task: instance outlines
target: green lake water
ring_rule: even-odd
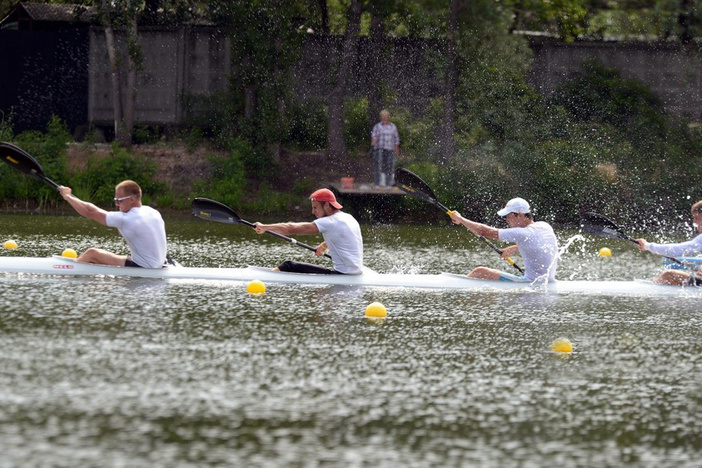
[[[224,466],[251,467],[619,467],[688,467],[702,466],[702,301],[699,297],[621,297],[590,295],[344,287],[268,284],[266,295],[249,295],[243,282],[151,280],[104,277],[52,277],[0,274],[0,467],[167,467]],[[466,272],[479,264],[508,269],[505,263],[462,228],[447,226],[364,226],[366,264],[375,270],[411,273]],[[317,261],[309,252],[241,226],[220,225],[186,217],[166,218],[172,255],[188,266],[272,266],[288,258]],[[126,247],[115,231],[73,216],[0,215],[0,242],[14,238],[20,247],[1,255],[43,256],[95,246],[126,253]],[[570,244],[563,255],[558,279],[649,279],[661,270],[661,259],[622,242],[606,241],[559,232],[561,245]],[[364,318],[365,307],[377,300],[389,310],[387,319],[375,323]],[[559,337],[571,339],[576,350],[564,356],[550,352],[550,344]],[[595,254],[602,245],[612,248],[613,258],[600,258]],[[313,245],[319,239],[299,238]]]

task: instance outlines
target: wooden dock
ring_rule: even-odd
[[[324,185],[334,192],[340,203],[344,206],[344,210],[354,215],[360,222],[369,223],[388,223],[397,222],[399,218],[406,214],[406,193],[394,186],[376,186],[371,183],[355,183],[352,187],[344,186],[338,182],[332,182]]]
[[[363,183],[355,184],[351,187],[345,187],[340,183],[330,183],[325,185],[336,194],[340,196],[352,195],[357,196],[390,196],[405,195],[405,192],[394,186],[376,186],[370,183]]]

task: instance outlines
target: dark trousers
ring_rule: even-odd
[[[395,155],[393,150],[389,150],[376,148],[375,153],[375,184],[381,186],[390,186],[394,185],[395,159]]]
[[[287,260],[277,267],[280,271],[289,272],[301,273],[324,274],[343,274],[339,272],[332,269],[327,268],[307,263],[298,262]]]

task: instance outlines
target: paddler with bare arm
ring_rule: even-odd
[[[312,207],[312,213],[316,219],[311,222],[293,222],[269,224],[254,223],[255,230],[259,235],[269,231],[284,235],[313,235],[321,233],[324,240],[317,248],[315,253],[318,257],[323,255],[327,249],[332,258],[333,268],[328,268],[312,264],[293,261],[285,261],[274,270],[281,271],[303,273],[330,274],[361,274],[363,266],[363,244],[360,226],[353,216],[343,211],[334,194],[328,189],[319,189],[310,196]]]
[[[167,254],[167,245],[164,221],[158,211],[148,206],[142,206],[142,190],[136,182],[126,179],[115,187],[114,203],[118,207],[118,211],[106,211],[88,202],[81,200],[72,194],[71,188],[63,186],[59,188],[60,194],[81,216],[94,220],[105,226],[117,228],[126,241],[129,247],[130,255],[120,255],[102,249],[94,248],[87,249],[77,260],[81,262],[111,265],[150,268],[161,268],[166,260]]]
[[[689,241],[673,244],[667,244],[649,243],[644,238],[636,239],[639,250],[648,250],[656,254],[670,257],[685,256],[702,252],[702,199],[692,205],[691,212],[693,224],[697,226],[698,235]],[[694,273],[677,270],[666,270],[657,277],[653,282],[666,285],[676,285],[693,284],[696,286],[702,286],[702,278],[699,271]]]
[[[452,221],[456,224],[460,224],[464,226],[476,235],[507,242],[516,243],[502,250],[502,257],[506,258],[518,253],[523,257],[525,268],[525,275],[519,276],[498,270],[485,267],[477,267],[466,276],[472,278],[516,282],[533,282],[538,280],[551,282],[555,280],[558,258],[558,248],[557,239],[551,226],[543,221],[535,222],[531,213],[529,203],[521,198],[515,198],[510,200],[504,208],[498,211],[499,216],[504,217],[510,228],[500,229],[472,221],[462,216],[457,212],[451,212]]]

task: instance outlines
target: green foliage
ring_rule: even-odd
[[[184,114],[184,125],[191,128],[200,128],[203,135],[215,139],[221,134],[228,135],[234,134],[239,131],[238,126],[234,125],[235,110],[241,105],[235,98],[233,93],[225,91],[215,91],[211,95],[205,96],[189,94],[185,94],[181,95],[180,99]]]
[[[370,129],[368,126],[368,99],[363,98],[357,99],[350,99],[346,101],[344,108],[344,138],[348,148],[368,147],[370,140]]]
[[[114,195],[114,187],[123,180],[133,180],[139,184],[142,189],[144,203],[148,204],[151,197],[156,197],[167,193],[165,186],[155,180],[156,172],[156,167],[155,163],[143,157],[131,154],[116,144],[113,144],[111,154],[104,158],[93,158],[89,159],[85,170],[78,173],[74,176],[74,192],[81,198],[105,206],[112,206],[112,199]]]
[[[288,109],[289,132],[285,141],[286,145],[290,146],[297,149],[303,149],[320,150],[326,147],[327,141],[327,119],[326,108],[322,102],[309,102],[297,100],[293,100]]]
[[[247,155],[253,152],[249,144],[243,140],[232,140],[229,145],[229,153],[227,156],[215,155],[210,155],[208,158],[212,164],[212,174],[208,184],[206,181],[196,183],[193,188],[194,192],[201,196],[213,199],[234,207],[239,206],[242,200],[246,183],[244,167],[244,161],[247,157]]]
[[[267,183],[262,183],[259,187],[255,199],[247,201],[244,205],[245,210],[260,215],[279,213],[288,211],[290,207],[299,202],[299,198],[289,193],[282,193],[272,190]]]
[[[186,149],[191,152],[198,148],[204,141],[203,136],[203,132],[202,128],[198,127],[192,127],[187,132],[184,137],[186,144]]]
[[[397,127],[401,142],[401,151],[403,159],[418,161],[422,161],[431,158],[433,160],[437,160],[437,152],[441,150],[440,144],[436,145],[435,137],[436,125],[442,118],[437,115],[442,104],[437,99],[430,108],[426,115],[422,118],[414,117],[406,108],[394,108],[388,109],[390,113],[390,119]]]
[[[11,141],[14,137],[14,133],[12,127],[12,114],[5,116],[4,114],[0,114],[1,118],[0,119],[0,141]]]
[[[633,80],[625,80],[621,78],[619,72],[605,67],[595,60],[588,60],[583,63],[583,72],[574,79],[561,87],[554,101],[555,105],[562,105],[579,121],[595,120],[610,124],[622,130],[642,126],[659,134],[664,130],[665,121],[662,102],[643,83]]]
[[[43,168],[48,177],[60,184],[67,180],[67,144],[70,139],[70,135],[58,117],[53,116],[47,124],[47,129],[46,133],[35,131],[23,132],[15,137],[14,143],[34,157]],[[45,204],[54,205],[61,199],[55,189],[18,172],[4,164],[0,171],[3,182],[0,186],[0,197],[17,200],[21,199],[38,201],[41,206]],[[0,129],[3,133],[3,138],[11,139],[11,132],[9,128]]]
[[[157,142],[163,139],[163,129],[159,127],[155,126],[145,125],[135,125],[134,128],[132,138],[133,143],[138,144],[152,144]]]
[[[239,65],[232,69],[229,90],[236,101],[236,106],[232,108],[234,114],[232,120],[237,131],[229,136],[245,136],[255,147],[285,140],[289,126],[284,113],[280,112],[282,103],[291,101],[294,80],[292,76],[293,66],[299,62],[302,43],[306,33],[298,18],[306,17],[308,5],[303,2],[281,2],[274,0],[228,0],[211,2],[210,7],[214,21],[230,30],[232,62]],[[250,99],[244,100],[248,95]]]
[[[702,143],[702,139],[687,127],[666,117],[659,102],[644,85],[622,78],[615,72],[595,63],[588,63],[582,75],[563,85],[552,100],[546,101],[534,93],[518,74],[483,70],[486,81],[478,94],[474,92],[470,81],[461,83],[456,139],[459,149],[452,164],[439,179],[439,187],[448,187],[447,199],[485,219],[494,219],[493,211],[482,207],[499,205],[510,198],[520,195],[532,202],[539,217],[563,223],[575,223],[584,209],[595,209],[623,216],[640,217],[644,206],[687,211],[687,195],[702,189],[702,185],[690,170]]]

